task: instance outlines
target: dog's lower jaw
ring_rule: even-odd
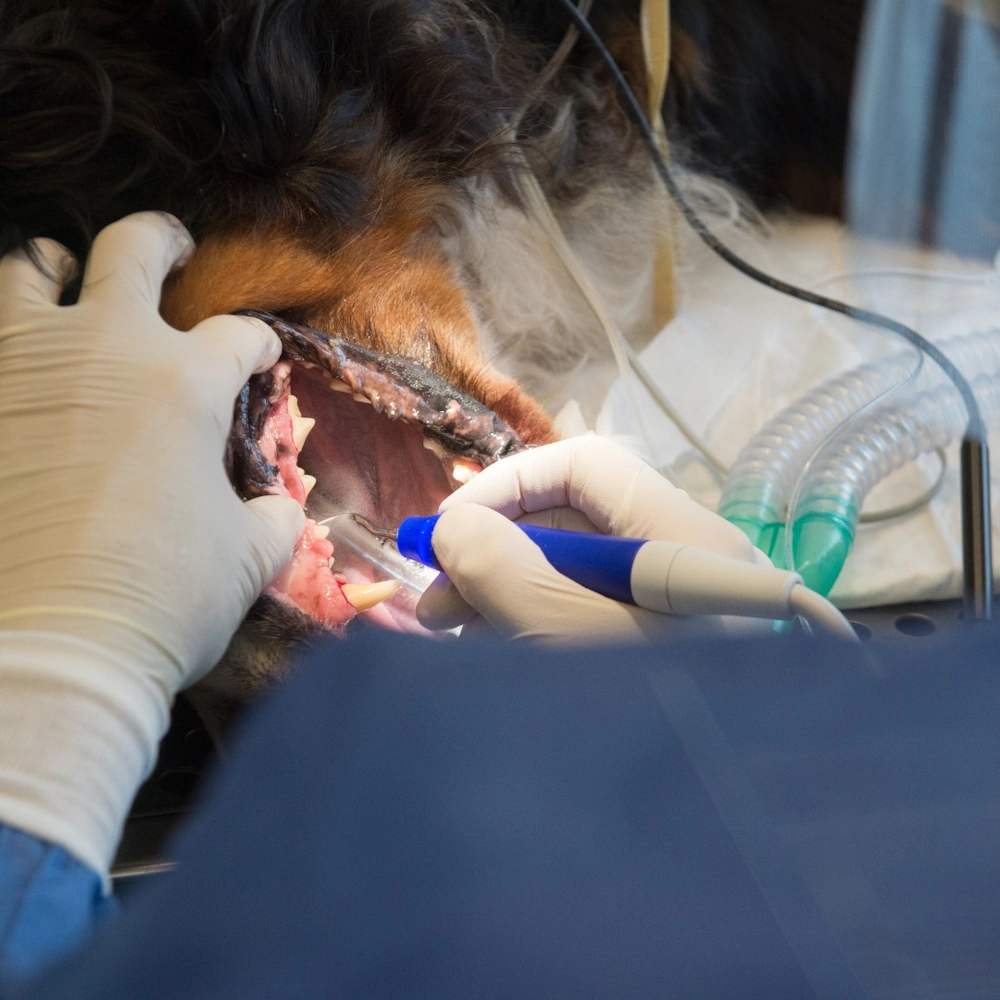
[[[187,695],[218,744],[246,704],[287,678],[293,671],[296,659],[309,647],[330,637],[332,633],[294,607],[264,595],[255,602],[232,639],[221,660],[206,677],[188,690]]]

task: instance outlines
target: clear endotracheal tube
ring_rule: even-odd
[[[387,578],[398,579],[411,594],[421,595],[438,575],[437,571],[403,557],[392,543],[375,537],[355,521],[349,512],[327,519],[323,522],[330,528],[330,539],[334,546],[334,571],[342,570],[352,564],[364,564],[375,569]]]

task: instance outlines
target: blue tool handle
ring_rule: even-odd
[[[519,524],[519,528],[540,547],[550,564],[559,572],[591,590],[617,601],[634,604],[631,586],[632,566],[639,549],[647,543],[643,540],[585,533]],[[425,517],[412,517],[404,519],[397,531],[396,543],[401,555],[441,571],[431,543],[433,531],[440,515]]]

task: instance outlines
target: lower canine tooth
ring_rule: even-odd
[[[359,612],[370,609],[395,594],[402,584],[400,580],[389,580],[381,582],[368,584],[342,584],[341,588],[347,601]]]
[[[301,451],[310,432],[315,425],[316,421],[314,418],[298,417],[292,416],[293,439],[297,450]]]

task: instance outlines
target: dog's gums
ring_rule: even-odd
[[[267,594],[298,609],[323,626],[339,632],[361,610],[371,609],[369,616],[387,627],[418,629],[412,613],[413,595],[402,595],[386,606],[378,603],[396,593],[391,584],[375,588],[377,572],[351,551],[336,552],[327,527],[317,523],[347,512],[361,512],[378,523],[394,526],[407,516],[434,513],[442,499],[488,464],[525,447],[519,436],[494,413],[427,368],[411,361],[378,353],[321,332],[267,314],[251,313],[269,324],[283,341],[283,357],[269,372],[252,377],[238,399],[225,460],[234,489],[245,499],[266,494],[287,494],[304,506],[308,517],[290,563],[268,588]]]

